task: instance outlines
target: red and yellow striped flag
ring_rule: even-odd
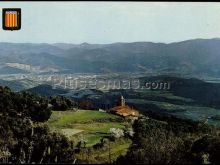
[[[18,24],[17,19],[17,11],[6,11],[5,16],[5,26],[8,28],[15,27],[19,26],[16,24]]]

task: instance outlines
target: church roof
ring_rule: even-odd
[[[139,112],[138,111],[133,109],[128,106],[115,106],[117,107],[113,107],[111,110],[110,108],[110,112],[117,114],[121,116],[125,116],[123,117],[130,116],[139,116]]]

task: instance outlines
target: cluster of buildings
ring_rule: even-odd
[[[140,114],[138,113],[140,112],[132,108],[127,105],[126,106],[125,100],[123,96],[121,96],[120,101],[118,106],[114,107],[109,110],[110,113],[118,115],[123,117],[127,119],[131,119],[134,120],[134,119],[138,119],[138,118]]]

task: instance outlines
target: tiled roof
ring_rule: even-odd
[[[110,108],[110,112],[120,115],[125,117],[128,116],[139,116],[139,112],[138,111],[133,109],[128,106],[117,106],[115,107],[111,109]]]

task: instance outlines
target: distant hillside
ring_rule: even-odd
[[[56,96],[58,95],[67,93],[68,91],[64,89],[59,88],[53,89],[53,87],[49,85],[43,84],[44,85],[40,85],[36,87],[26,90],[27,91],[31,93],[39,95],[48,97],[52,96]]]
[[[85,43],[77,45],[73,44],[58,43],[56,44],[24,44],[0,43],[0,63],[3,67],[7,63],[17,63],[31,65],[35,67],[46,67],[56,69],[63,73],[84,73],[123,72],[134,72],[157,73],[174,73],[195,75],[220,76],[220,39],[216,38],[214,39],[197,39],[167,44],[161,43],[144,42],[124,43],[102,44],[91,44]],[[0,69],[0,73],[4,73],[4,70]]]
[[[152,77],[144,77],[140,78],[141,86],[142,86],[147,82],[170,82],[170,90],[166,90],[173,95],[192,100],[194,100],[195,103],[192,102],[191,104],[195,104],[207,106],[209,107],[220,108],[220,84],[216,83],[208,83],[198,79],[192,78],[171,77],[169,76],[156,76]],[[116,104],[118,98],[122,95],[129,99],[130,98],[139,98],[139,96],[133,95],[136,93],[132,90],[112,90],[108,92],[102,92],[98,90],[91,89],[79,90],[56,89],[53,89],[52,86],[46,85],[39,85],[39,86],[26,90],[36,94],[46,96],[51,96],[60,95],[72,98],[75,100],[80,100],[84,99],[91,100],[96,104],[95,107],[102,106],[108,106],[110,107]],[[152,99],[155,101],[165,101],[175,103],[182,102],[178,100],[169,99],[160,95],[149,96],[150,101]],[[160,88],[159,92],[164,92]],[[185,104],[183,101],[181,104]],[[147,92],[151,91],[144,91]]]
[[[11,90],[16,92],[24,90],[31,88],[32,88],[39,85],[38,83],[27,79],[19,80],[13,80],[9,81],[3,80],[0,79],[0,86],[6,86],[10,88],[11,88]]]
[[[11,67],[7,66],[3,66],[5,67],[0,68],[0,74],[21,74],[30,73],[26,71],[21,69]]]
[[[170,84],[170,90],[167,90],[177,96],[180,96],[186,98],[190,98],[201,104],[211,107],[215,107],[220,108],[220,84],[218,83],[208,83],[198,79],[192,78],[181,78],[177,77],[161,76],[157,76],[153,77],[144,77],[140,79],[142,83],[142,85],[147,82],[157,82],[155,81],[162,82],[169,82]]]

